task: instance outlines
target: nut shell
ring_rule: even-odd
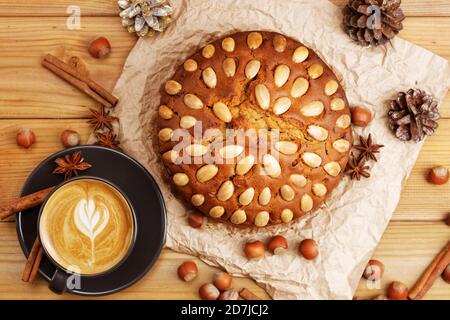
[[[79,133],[73,130],[64,130],[61,135],[61,142],[65,148],[68,148],[77,146],[80,144],[81,140]]]
[[[272,253],[272,254],[276,254],[278,255],[284,253],[288,248],[288,243],[285,237],[281,236],[282,235],[278,235],[271,238],[268,243],[267,246],[268,251]]]
[[[446,184],[449,180],[449,170],[446,168],[442,166],[432,168],[429,172],[428,177],[428,181],[433,184],[440,185]]]
[[[364,127],[365,127],[371,122],[372,118],[372,114],[367,109],[359,107],[356,107],[352,109],[351,114],[352,123],[357,126]]]
[[[188,221],[189,225],[194,228],[200,228],[202,227],[204,223],[205,217],[203,214],[197,212],[193,212],[189,214]]]
[[[402,282],[394,281],[388,286],[387,293],[387,297],[391,300],[407,300],[408,295],[409,291],[408,292],[408,287],[404,284]]]
[[[305,239],[300,243],[299,248],[299,252],[304,258],[308,260],[312,260],[316,258],[319,253],[317,244],[314,240],[310,239]]]
[[[448,265],[445,269],[443,273],[442,274],[442,279],[448,283],[450,284],[450,265]]]
[[[198,275],[198,269],[197,264],[193,261],[185,261],[187,262],[183,262],[178,268],[177,271],[178,277],[182,280],[186,282],[189,282],[195,279]]]
[[[224,291],[230,289],[232,284],[233,278],[229,273],[223,272],[218,272],[214,274],[213,279],[213,283],[216,287],[218,289],[221,291]]]
[[[370,260],[364,271],[363,276],[366,279],[372,281],[380,280],[384,274],[384,264],[378,260]]]
[[[88,48],[88,50],[91,56],[98,59],[103,59],[107,57],[110,54],[111,50],[111,45],[109,41],[104,37],[98,37],[90,42]]]
[[[31,129],[25,128],[18,130],[16,137],[16,141],[17,145],[27,149],[31,147],[35,142],[36,141],[36,137],[34,133]]]
[[[229,301],[240,300],[239,292],[232,290],[226,290],[228,291],[221,292],[220,296],[219,296],[218,300],[227,300]]]
[[[265,253],[265,247],[263,242],[258,240],[254,241],[252,241],[247,243],[244,248],[244,252],[247,258],[250,259],[257,259],[263,257]]]
[[[216,300],[219,298],[220,292],[213,284],[208,283],[203,285],[199,288],[199,295],[202,300]]]

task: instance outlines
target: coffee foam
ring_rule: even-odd
[[[40,222],[40,234],[41,240],[48,254],[60,265],[66,269],[76,267],[81,274],[91,275],[102,273],[114,267],[123,259],[132,243],[134,232],[134,223],[131,210],[123,196],[113,187],[103,182],[92,179],[80,179],[68,183],[53,193],[45,204]]]

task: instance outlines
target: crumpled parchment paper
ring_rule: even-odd
[[[145,166],[156,179],[163,193],[168,209],[168,229],[166,246],[174,250],[198,256],[208,264],[221,267],[236,276],[248,276],[254,279],[275,299],[351,299],[358,283],[364,267],[377,245],[398,203],[402,188],[416,160],[422,144],[400,142],[389,131],[386,117],[387,101],[400,91],[413,87],[423,89],[433,94],[441,102],[449,87],[450,70],[446,60],[397,37],[385,48],[363,48],[352,42],[340,27],[342,16],[339,8],[325,0],[293,0],[287,1],[253,0],[172,0],[176,10],[174,23],[162,34],[155,38],[139,39],[127,60],[114,92],[121,99],[114,113],[120,117],[120,138],[122,148]],[[279,32],[298,40],[316,51],[333,69],[345,88],[350,105],[369,108],[374,116],[374,121],[365,129],[355,128],[355,134],[373,134],[376,143],[384,144],[379,161],[373,166],[371,178],[356,182],[345,178],[319,211],[291,224],[250,231],[241,231],[222,224],[210,223],[203,229],[193,229],[187,225],[187,209],[172,193],[165,178],[154,141],[156,134],[156,117],[160,99],[160,89],[187,57],[209,42],[226,34],[249,30],[267,30]],[[260,261],[248,261],[243,254],[242,247],[249,238],[265,240],[274,234],[283,234],[289,241],[290,251],[282,256],[268,255]],[[306,261],[297,254],[298,242],[305,237],[313,237],[320,245],[320,255],[313,261]]]

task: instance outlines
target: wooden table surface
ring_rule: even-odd
[[[78,55],[86,62],[93,78],[111,90],[121,72],[124,61],[136,40],[135,36],[129,34],[121,27],[115,0],[61,0],[57,1],[33,0],[11,4],[9,0],[0,0],[0,203],[7,202],[17,196],[26,177],[37,164],[52,153],[62,148],[58,138],[62,130],[71,128],[79,131],[85,142],[90,130],[86,122],[90,108],[98,107],[94,102],[41,67],[40,60],[44,54],[50,52],[60,56]],[[450,94],[441,106],[443,118],[436,135],[428,139],[404,189],[400,203],[374,256],[384,262],[386,270],[380,289],[371,289],[362,280],[355,295],[368,298],[380,294],[390,281],[399,280],[411,286],[436,254],[450,238],[450,228],[444,222],[444,218],[450,211],[450,184],[442,186],[432,186],[425,181],[426,170],[435,165],[444,165],[450,168]],[[176,268],[183,260],[192,258],[166,249],[151,272],[142,280],[125,291],[102,299],[197,299],[197,288],[204,282],[209,281],[215,270],[200,262],[200,277],[190,284],[179,281],[176,276]],[[407,17],[401,37],[449,59],[450,55],[450,4],[448,0],[404,0],[402,6]],[[0,299],[69,299],[78,297],[70,295],[57,296],[48,291],[46,282],[39,278],[33,285],[21,282],[21,273],[26,261],[19,246],[13,220],[0,223]],[[108,59],[95,61],[88,54],[86,48],[88,41],[98,35],[107,36],[114,50]],[[15,142],[15,133],[22,127],[32,128],[37,136],[37,143],[28,151],[18,147]],[[74,4],[81,8],[81,30],[70,30],[66,29],[67,7]],[[439,279],[425,298],[432,299],[450,299],[450,285]],[[268,297],[251,279],[236,279],[235,288],[247,287],[262,297]],[[345,0],[332,0],[341,7]]]

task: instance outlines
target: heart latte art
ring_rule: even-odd
[[[48,254],[61,266],[66,269],[73,269],[82,274],[91,275],[102,273],[109,270],[119,263],[126,255],[131,245],[134,234],[134,224],[130,207],[120,192],[108,184],[95,179],[80,179],[68,183],[53,193],[46,203],[40,221],[40,234],[41,240]]]

